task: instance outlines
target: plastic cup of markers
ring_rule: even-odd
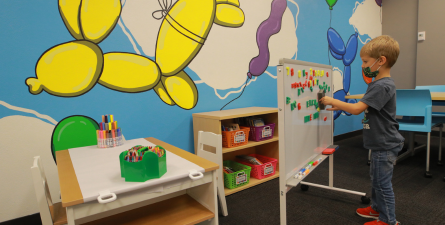
[[[110,148],[123,145],[124,143],[123,135],[122,134],[121,129],[118,130],[114,136],[110,133],[105,132],[105,133],[99,131],[98,133],[97,131],[97,144],[98,148]]]

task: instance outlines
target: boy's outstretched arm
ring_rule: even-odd
[[[360,101],[356,103],[347,103],[330,97],[326,96],[320,99],[320,103],[324,104],[325,105],[332,105],[332,108],[327,109],[328,111],[341,110],[345,111],[354,115],[358,115],[368,108],[368,105]]]

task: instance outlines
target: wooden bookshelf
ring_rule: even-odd
[[[251,187],[265,182],[279,177],[279,171],[276,171],[275,175],[259,180],[255,178],[250,177],[250,182],[246,185],[233,189],[224,188],[225,194],[227,196],[235,193],[246,189]]]
[[[212,132],[216,134],[221,134],[221,124],[228,122],[233,122],[234,119],[243,117],[254,116],[262,117],[267,123],[275,123],[274,136],[270,139],[258,142],[249,140],[247,144],[230,148],[222,147],[223,156],[223,160],[232,160],[234,161],[237,155],[247,155],[252,153],[267,156],[279,160],[279,149],[278,142],[279,138],[278,129],[278,108],[258,107],[250,107],[248,108],[244,108],[211,112],[197,113],[193,114],[193,123],[195,146],[195,154],[196,152],[196,145],[199,131]],[[268,181],[275,178],[279,177],[279,161],[276,167],[276,174],[273,176],[259,180],[251,177],[249,184],[233,189],[229,189],[225,188],[225,195],[229,195],[248,188]],[[213,150],[205,149],[211,151]]]
[[[267,143],[278,141],[278,136],[276,135],[274,135],[274,137],[270,139],[263,141],[258,142],[254,141],[247,141],[249,142],[245,145],[229,148],[227,148],[223,147],[222,150],[223,154],[226,153],[239,150],[242,149],[244,149],[260,145]]]

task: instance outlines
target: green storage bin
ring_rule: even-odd
[[[251,167],[242,164],[234,161],[226,160],[228,161],[223,161],[223,166],[227,166],[231,168],[237,172],[235,172],[230,174],[224,173],[224,186],[230,189],[232,189],[248,184],[250,180],[250,177]],[[240,182],[243,181],[245,182]]]
[[[167,166],[166,161],[167,153],[164,148],[165,153],[162,157],[158,157],[156,153],[150,151],[146,151],[143,156],[141,161],[135,162],[129,162],[124,159],[127,151],[122,152],[119,156],[121,172],[121,177],[125,178],[125,182],[144,182],[150,179],[160,178],[162,176],[167,172]],[[139,154],[143,149],[138,150]],[[157,146],[161,148],[163,147]]]

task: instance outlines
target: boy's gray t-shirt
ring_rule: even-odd
[[[369,106],[365,113],[363,121],[363,136],[364,146],[366,149],[377,150],[389,150],[395,147],[405,140],[403,137],[398,131],[399,125],[395,118],[396,114],[396,88],[393,79],[389,77],[385,77],[370,83],[364,96],[360,101],[368,105]]]

